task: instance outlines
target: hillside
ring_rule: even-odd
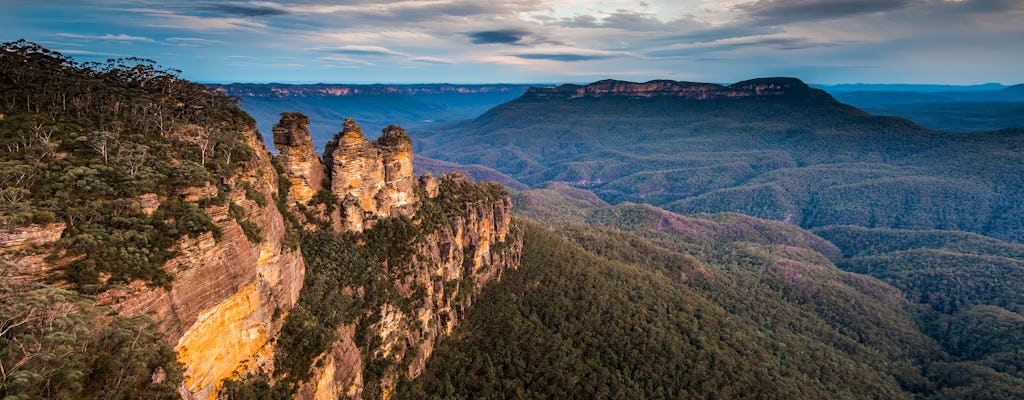
[[[918,315],[926,315],[887,284],[865,276],[841,271],[829,260],[842,260],[842,253],[825,240],[790,225],[733,214],[686,217],[645,205],[608,206],[577,189],[558,185],[516,194],[516,212],[560,227],[553,230],[523,220],[525,235],[523,264],[485,292],[464,323],[438,349],[423,376],[398,389],[397,398],[552,397],[701,398],[864,398],[865,393],[886,398],[1012,398],[1020,395],[1019,354],[1013,342],[1017,314],[993,308],[979,308],[969,315],[921,323]],[[975,352],[993,349],[982,357],[966,357],[968,345]],[[577,210],[572,218],[559,213],[561,209]]]
[[[520,264],[521,235],[511,229],[510,196],[499,184],[474,183],[458,175],[414,177],[412,141],[401,127],[388,126],[375,141],[368,140],[355,120],[347,120],[320,156],[312,144],[307,115],[285,112],[272,129],[277,156],[271,156],[252,120],[231,98],[139,59],[112,60],[106,64],[82,63],[23,40],[0,47],[0,167],[0,398],[141,398],[386,398],[398,381],[419,375],[437,340],[451,332],[486,285]]]
[[[535,89],[476,118],[430,132],[417,133],[419,150],[430,158],[489,167],[531,186],[549,182],[563,182],[592,191],[607,202],[644,202],[682,213],[731,211],[813,227],[842,224],[909,229],[940,229],[969,231],[1014,241],[1024,240],[1024,182],[1017,171],[1024,170],[1024,130],[1014,129],[983,133],[959,134],[929,130],[904,119],[874,116],[838,102],[824,92],[787,78],[768,78],[727,86],[659,81],[643,84],[603,81],[587,86],[565,85],[551,89]]]
[[[461,131],[430,135],[424,146],[395,124],[368,135],[354,119],[344,119],[320,152],[309,129],[315,120],[300,112],[282,112],[265,136],[234,99],[139,58],[85,64],[21,40],[0,47],[0,197],[0,398],[316,399],[327,398],[865,398],[1021,398],[1024,385],[1020,286],[1024,286],[1024,245],[949,228],[1011,236],[1020,232],[1019,193],[1019,130],[967,136],[925,130],[904,120],[869,116],[791,78],[758,79],[728,86],[657,81],[640,86],[615,81],[537,89],[453,130],[488,123],[486,139],[505,145],[500,152]],[[671,181],[690,197],[658,200],[679,207],[689,203],[767,213],[778,221],[734,213],[678,214],[649,204],[627,202]],[[470,161],[464,167],[413,155],[415,148],[439,151],[444,143]],[[499,183],[473,181],[459,174],[416,176],[414,168],[459,169],[522,189],[512,194]],[[537,118],[567,129],[552,133],[528,129]],[[946,155],[952,148],[982,150],[968,155]],[[744,190],[762,190],[774,196],[765,201]],[[813,232],[780,220],[803,221]],[[534,113],[511,115],[522,106]]]

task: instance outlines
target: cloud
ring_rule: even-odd
[[[781,32],[781,28],[770,26],[762,26],[754,24],[744,23],[731,23],[713,27],[696,29],[680,34],[668,35],[654,40],[657,42],[683,42],[698,43],[711,42],[726,39],[730,39],[772,34]]]
[[[147,19],[144,24],[146,28],[166,28],[187,31],[230,30],[242,29],[246,30],[265,29],[267,25],[261,22],[253,21],[244,18],[204,17],[177,13],[166,9],[152,8],[128,8],[117,10],[124,12],[144,15]]]
[[[222,41],[209,39],[189,37],[172,37],[165,39],[165,42],[172,45],[178,46],[195,47],[205,45],[211,45],[223,43]]]
[[[319,59],[320,61],[324,62],[326,66],[334,68],[348,68],[371,67],[375,65],[368,61],[340,56],[327,56]]]
[[[393,56],[408,57],[407,54],[395,51],[382,46],[368,45],[346,45],[342,46],[327,48],[317,48],[312,50],[331,53],[340,54],[365,55],[374,56]]]
[[[657,58],[685,57],[709,53],[728,51],[740,49],[753,48],[780,50],[797,50],[845,45],[853,42],[839,42],[816,40],[803,37],[764,35],[725,39],[708,42],[673,46],[648,52],[644,55]]]
[[[840,18],[858,15],[890,11],[907,7],[913,4],[915,0],[759,0],[754,2],[737,5],[735,9],[757,19],[781,22],[809,21]]]
[[[409,58],[409,61],[431,64],[454,64],[454,62],[449,60],[444,59],[435,57],[419,56],[421,57],[413,57]]]
[[[570,18],[561,18],[561,24],[565,26],[588,28],[605,28],[618,29],[626,31],[652,31],[678,28],[681,24],[692,23],[691,19],[687,18],[665,21],[660,20],[656,14],[625,9],[618,9],[599,16],[588,14],[576,15]]]
[[[123,34],[113,35],[115,34],[95,35],[90,35],[67,33],[59,33],[54,36],[67,39],[90,41],[115,42],[146,42],[153,43],[156,41],[148,37],[134,36]]]
[[[504,29],[500,30],[494,30],[470,32],[467,35],[472,43],[479,44],[517,44],[530,35],[529,31],[517,29]]]
[[[426,56],[416,56],[390,49],[382,46],[366,45],[347,45],[336,47],[310,49],[316,51],[330,53],[335,55],[319,58],[323,61],[348,65],[364,65],[368,66],[373,64],[366,61],[347,57],[348,56],[394,57],[404,59],[411,62],[433,64],[453,64],[453,62],[442,58]]]
[[[114,53],[100,52],[90,51],[86,50],[72,49],[59,49],[55,51],[65,55],[86,56],[109,57],[124,57],[124,55]]]
[[[289,11],[279,4],[268,2],[229,2],[227,3],[208,3],[200,5],[199,9],[222,14],[245,17],[277,16],[289,14]]]
[[[507,54],[513,57],[529,60],[545,60],[567,62],[571,62],[606,59],[628,55],[627,53],[584,49],[562,48],[554,49],[540,49]]]

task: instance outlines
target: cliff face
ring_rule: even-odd
[[[327,144],[324,157],[329,172],[331,192],[341,201],[339,230],[358,232],[372,225],[375,220],[392,216],[409,216],[413,213],[417,199],[413,189],[415,180],[413,176],[412,163],[413,158],[411,140],[402,128],[390,126],[383,131],[383,135],[372,143],[367,140],[358,124],[350,119],[345,119],[343,131]]]
[[[280,122],[273,127],[273,139],[274,145],[280,152],[277,159],[285,171],[287,179],[291,182],[291,192],[288,200],[306,204],[320,190],[324,177],[324,168],[314,148],[308,128],[310,121],[308,117],[299,113],[283,113]]]
[[[314,378],[301,386],[297,397],[304,399],[334,399],[341,395],[350,398],[388,398],[399,380],[415,378],[422,372],[439,338],[452,332],[484,285],[499,278],[506,269],[518,268],[522,246],[522,237],[511,229],[511,201],[506,197],[464,203],[461,210],[415,243],[412,257],[405,263],[388,267],[401,272],[402,278],[392,283],[405,306],[388,303],[367,311],[363,318],[376,319],[362,337],[357,336],[359,321],[339,328],[340,338],[329,351],[318,357],[321,367],[314,368]],[[440,185],[446,189],[470,184],[461,176],[444,176]],[[370,365],[380,369],[369,375],[364,372]],[[437,182],[428,178],[424,183]]]
[[[417,231],[415,239],[386,244],[387,252],[408,252],[406,257],[394,258],[386,257],[380,266],[388,277],[381,282],[387,289],[376,288],[371,295],[366,284],[332,288],[365,304],[354,320],[329,328],[337,333],[337,338],[326,352],[316,355],[310,378],[298,384],[296,396],[303,399],[368,398],[387,398],[399,380],[415,378],[422,371],[438,338],[452,331],[483,286],[500,277],[505,269],[518,267],[522,244],[520,235],[511,230],[511,199],[499,185],[478,185],[459,175],[413,177],[412,142],[402,128],[389,125],[374,142],[367,141],[357,122],[347,119],[341,132],[326,146],[324,158],[331,190],[338,202],[337,212],[317,215],[305,214],[305,218],[331,221],[312,225],[341,234],[356,234],[366,231],[370,236],[359,241],[386,234],[388,227],[370,231],[387,219],[409,221],[402,232]],[[379,298],[381,291],[391,293],[385,301]]]
[[[409,253],[403,258],[380,258],[380,279],[371,285],[332,286],[332,290],[359,301],[354,320],[330,327],[338,333],[325,351],[316,355],[309,376],[290,387],[295,396],[308,399],[387,398],[398,381],[418,376],[432,352],[436,339],[452,331],[483,286],[519,264],[521,237],[510,229],[511,203],[508,194],[496,184],[479,185],[458,176],[414,178],[412,143],[402,128],[390,126],[377,141],[367,141],[358,125],[350,119],[325,154],[329,175],[312,148],[305,115],[285,113],[274,130],[278,167],[255,129],[240,132],[253,155],[210,183],[176,189],[168,194],[147,193],[132,199],[146,216],[173,203],[199,207],[216,228],[194,236],[183,236],[171,245],[172,257],[159,265],[172,279],[168,287],[150,286],[140,280],[110,287],[98,295],[98,305],[110,307],[125,316],[147,314],[159,324],[155,329],[174,350],[184,378],[178,391],[184,399],[215,399],[225,380],[253,374],[267,374],[271,383],[289,376],[275,372],[281,338],[293,311],[303,304],[300,299],[308,271],[301,243],[320,228],[348,241],[349,249],[367,245],[355,236],[378,225],[406,229],[398,234],[402,240],[378,242],[380,253],[400,247]],[[66,262],[55,248],[67,226],[62,222],[0,231],[0,249],[6,282],[13,287],[34,287],[53,269]],[[338,203],[326,205],[323,196],[313,195],[327,183]],[[326,307],[346,306],[328,302]],[[334,265],[343,270],[355,266]]]
[[[709,83],[681,82],[666,80],[656,80],[640,83],[611,80],[604,80],[583,86],[568,84],[552,88],[530,88],[523,98],[552,99],[565,99],[615,97],[636,98],[671,97],[689,100],[784,97],[826,99],[832,98],[823,91],[811,88],[799,79],[791,78],[760,78],[740,82],[727,86]]]
[[[207,207],[206,211],[223,233],[218,240],[209,232],[196,238],[185,238],[175,246],[180,255],[166,262],[164,269],[173,275],[173,285],[169,290],[148,288],[140,282],[104,294],[101,299],[126,315],[150,313],[168,342],[172,343],[184,368],[184,381],[180,391],[184,399],[205,399],[214,397],[222,381],[237,372],[245,373],[271,359],[272,351],[268,343],[279,332],[284,316],[296,302],[303,282],[304,264],[300,253],[284,246],[285,224],[281,214],[273,203],[250,198],[253,193],[259,193],[266,200],[277,194],[277,174],[270,160],[270,155],[255,131],[243,132],[256,156],[226,182],[232,189],[228,194],[230,201],[241,206],[249,222],[261,228],[259,243],[251,242],[236,219],[230,216],[228,205]],[[186,200],[199,201],[218,192],[215,186],[186,191],[182,195]]]

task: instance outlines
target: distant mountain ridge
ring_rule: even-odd
[[[725,86],[719,84],[665,80],[656,80],[640,83],[608,79],[585,85],[565,84],[552,88],[532,87],[526,91],[522,99],[566,99],[612,97],[638,98],[671,97],[693,100],[701,100],[735,98],[764,98],[775,97],[832,99],[830,95],[819,89],[812,88],[797,78],[776,77],[752,79]]]
[[[466,85],[442,83],[438,84],[322,84],[232,83],[230,84],[207,84],[210,88],[232,96],[253,97],[337,97],[350,96],[407,95],[467,94],[492,93],[520,93],[532,84],[470,84]]]
[[[839,101],[856,106],[874,114],[885,115],[895,115],[910,119],[924,126],[934,129],[959,132],[974,132],[994,130],[1016,126],[1024,126],[1024,84],[1009,86],[988,84],[973,86],[909,85],[839,85],[821,88],[828,91]]]
[[[387,125],[397,124],[413,130],[426,126],[475,117],[492,107],[518,97],[532,86],[527,84],[490,84],[468,85],[440,83],[436,84],[321,84],[233,83],[229,84],[207,84],[207,88],[242,99],[240,107],[254,117],[258,127],[265,135],[265,142],[270,144],[269,133],[283,110],[305,113],[313,118],[310,128],[314,145],[319,149],[339,130],[345,118],[352,118],[360,121],[367,134],[373,139]]]
[[[1021,175],[1007,172],[1021,170],[1018,149],[1024,142],[1020,129],[964,135],[927,129],[905,119],[872,115],[792,78],[759,78],[727,86],[665,81],[638,83],[602,81],[587,85],[565,85],[551,89],[533,89],[517,99],[493,108],[477,118],[415,133],[420,153],[433,159],[490,168],[533,188],[548,182],[562,182],[590,190],[608,202],[643,202],[682,213],[735,212],[790,222],[808,228],[839,224],[906,229],[948,229],[975,232],[1007,240],[1024,241]]]

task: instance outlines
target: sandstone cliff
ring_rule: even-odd
[[[230,202],[241,206],[249,222],[259,227],[262,240],[256,244],[246,236],[240,223],[229,214],[229,205],[207,207],[206,211],[223,233],[218,240],[209,232],[197,238],[185,238],[175,246],[180,255],[167,262],[163,267],[175,277],[169,290],[148,288],[139,281],[125,289],[107,292],[102,299],[127,315],[151,313],[168,341],[172,343],[184,368],[184,382],[180,391],[184,399],[206,399],[214,396],[222,380],[238,372],[245,373],[271,358],[271,349],[268,344],[281,328],[283,316],[297,301],[303,278],[304,266],[300,252],[285,245],[285,220],[273,203],[265,201],[278,194],[278,176],[268,152],[256,131],[242,132],[256,156],[225,181],[232,188],[228,194]],[[216,186],[189,190],[182,194],[183,199],[196,202],[217,194]]]
[[[280,152],[277,158],[291,184],[291,191],[288,199],[305,205],[321,188],[324,177],[323,166],[314,148],[308,128],[310,121],[308,117],[299,113],[282,113],[282,119],[273,127],[273,139],[274,145]]]
[[[341,202],[340,229],[350,231],[360,231],[372,225],[374,220],[394,216],[412,216],[417,199],[414,190],[412,142],[402,128],[390,126],[384,130],[382,136],[372,143],[367,140],[358,124],[350,119],[345,119],[343,131],[336,135],[326,146],[324,158],[329,174],[331,191]]]
[[[792,78],[760,78],[740,82],[727,86],[710,83],[682,82],[667,80],[656,80],[640,83],[612,80],[604,80],[585,85],[567,84],[552,88],[530,88],[522,98],[528,99],[566,99],[612,97],[641,98],[671,97],[689,100],[736,99],[747,98],[770,98],[787,97],[808,100],[833,99],[826,92],[810,87],[798,79]]]
[[[389,281],[398,295],[397,299],[370,307],[357,320],[339,327],[340,338],[330,349],[319,357],[312,379],[300,386],[297,398],[306,399],[334,399],[341,395],[351,398],[388,398],[399,380],[415,378],[422,372],[439,338],[452,332],[484,285],[499,278],[505,270],[519,266],[522,244],[522,237],[511,228],[511,202],[507,195],[473,200],[458,194],[474,185],[461,176],[449,175],[441,178],[437,198],[424,200],[426,207],[435,207],[440,203],[458,199],[458,209],[424,230],[424,235],[412,244],[412,256],[405,261],[388,267],[398,278]],[[427,177],[423,181],[425,194],[438,181]],[[429,222],[417,218],[422,227]]]
[[[135,206],[148,216],[169,200],[199,206],[217,228],[217,232],[207,232],[195,237],[183,236],[171,248],[175,255],[160,266],[173,279],[168,287],[154,286],[140,280],[112,286],[98,295],[98,305],[111,307],[123,316],[147,314],[157,323],[156,329],[165,342],[173,347],[183,370],[183,382],[178,391],[184,399],[206,399],[214,397],[222,381],[238,373],[247,373],[273,358],[270,343],[280,330],[285,316],[298,299],[305,271],[301,252],[285,244],[286,224],[282,214],[270,199],[278,194],[278,174],[257,131],[236,132],[253,152],[253,156],[220,181],[184,188],[168,196],[145,194],[134,200]],[[68,262],[58,243],[66,226],[63,222],[0,231],[0,259],[11,266],[4,279],[15,289],[28,289],[44,283]]]
[[[294,343],[302,338],[281,338],[278,351],[291,360],[305,360],[312,370],[278,370],[265,378],[280,383],[289,381],[296,396],[303,399],[366,398],[386,398],[400,380],[414,378],[422,371],[438,337],[451,332],[484,284],[500,277],[505,269],[518,267],[522,238],[511,230],[511,200],[499,184],[477,185],[458,175],[414,177],[411,139],[401,127],[388,126],[377,140],[369,142],[356,122],[346,118],[342,130],[326,147],[324,157],[329,188],[336,204],[317,204],[296,215],[307,220],[313,229],[328,229],[328,243],[303,240],[303,253],[315,259],[317,267],[334,254],[322,254],[322,247],[342,246],[356,253],[367,251],[390,254],[363,254],[348,262],[371,260],[369,266],[344,265],[339,268],[369,268],[368,274],[378,278],[340,281],[317,269],[309,270],[308,289],[320,293],[322,285],[337,298],[350,298],[344,303],[361,305],[348,320],[321,327],[336,338],[321,353],[296,356]],[[299,302],[304,311],[343,306],[308,298]],[[328,261],[327,269],[343,260]],[[300,174],[291,182],[308,180]],[[324,323],[322,317],[305,323]],[[293,114],[285,114],[285,119],[299,118]],[[309,327],[298,335],[312,333]],[[292,137],[293,142],[309,140]]]
[[[272,383],[287,382],[286,391],[299,398],[386,398],[397,383],[420,374],[438,338],[452,331],[483,286],[519,263],[522,239],[511,227],[511,204],[508,194],[498,184],[477,184],[457,175],[414,177],[412,143],[404,129],[390,125],[376,141],[368,142],[356,122],[349,120],[325,153],[327,172],[314,151],[308,130],[309,118],[299,113],[285,113],[274,130],[274,141],[280,152],[275,161],[254,129],[238,131],[252,155],[212,181],[176,189],[168,194],[147,193],[128,200],[136,210],[154,218],[172,203],[197,208],[217,228],[197,235],[182,235],[169,249],[173,255],[159,266],[172,278],[165,287],[139,280],[107,286],[98,296],[98,305],[107,306],[125,316],[147,314],[158,323],[155,329],[174,350],[182,368],[181,398],[188,399],[215,399],[227,380],[260,375]],[[371,280],[334,283],[330,297],[316,306],[326,309],[348,307],[349,319],[329,325],[332,339],[319,353],[304,355],[309,361],[303,373],[279,370],[279,353],[296,354],[282,339],[296,309],[308,313],[310,299],[302,300],[309,273],[321,278],[337,270],[356,277],[355,268],[366,268]],[[13,287],[33,287],[64,262],[58,244],[67,226],[62,222],[0,231],[0,256],[4,257],[6,282]],[[317,247],[305,243],[319,231],[357,254],[360,266],[345,264],[326,265],[332,271],[310,270],[306,254],[317,254]],[[330,195],[315,195],[324,187],[330,188]],[[301,337],[305,330],[291,331]]]

